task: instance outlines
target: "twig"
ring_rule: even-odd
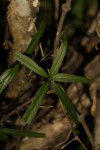
[[[94,140],[92,135],[85,121],[84,116],[85,115],[80,115],[79,118],[79,120],[83,127],[87,136],[88,136],[88,138],[93,148],[94,146]]]
[[[16,112],[19,117],[19,114],[18,113],[23,110],[23,109],[27,107],[27,105],[28,105],[32,102],[32,98],[30,99],[27,101],[26,101],[19,106],[18,106],[6,115],[1,118],[0,120],[0,124],[10,117],[11,116],[15,114]],[[48,91],[47,95],[48,94],[54,93],[54,91]],[[50,107],[49,108],[54,106],[49,105],[51,106],[46,106],[46,108]],[[45,106],[40,106],[41,108],[45,108]]]
[[[69,139],[72,132],[72,129],[69,131],[69,133],[68,133],[67,138],[62,142],[57,145],[56,145],[56,147],[61,147],[61,146],[63,147],[68,140]],[[63,146],[62,145],[63,145]]]
[[[82,146],[84,149],[84,150],[88,150],[84,144],[79,138],[80,137],[76,136],[77,140]]]
[[[93,103],[91,107],[91,114],[94,118],[96,116],[97,106],[97,101],[96,94],[94,94],[92,99],[93,101]]]
[[[70,130],[66,139],[60,143],[55,146],[46,146],[41,148],[41,150],[46,150],[44,149],[53,148],[51,149],[55,148],[53,149],[57,148],[56,149],[62,148],[62,145],[66,145],[65,144],[68,140],[72,132],[72,130]]]
[[[66,3],[62,4],[62,11],[60,19],[58,26],[58,29],[57,30],[55,42],[54,49],[56,51],[57,46],[59,42],[60,37],[62,30],[63,25],[67,12],[71,10],[71,0],[66,0]]]
[[[59,0],[55,0],[55,10],[54,17],[56,22],[59,16],[59,2],[60,4]]]
[[[29,104],[31,103],[32,99],[29,100],[17,107],[6,115],[7,116],[2,116],[4,117],[0,120],[0,124],[1,123],[14,114],[19,112],[20,111]]]
[[[68,143],[61,147],[61,149],[63,149],[74,141],[77,141],[81,144],[84,149],[84,150],[88,150],[81,140],[80,140],[78,136],[74,136],[76,137],[68,142]]]

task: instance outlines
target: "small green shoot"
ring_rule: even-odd
[[[89,84],[92,82],[90,80],[84,77],[77,76],[63,73],[58,73],[59,70],[63,61],[64,57],[66,53],[67,48],[67,44],[66,40],[63,40],[61,44],[61,46],[54,61],[52,65],[49,73],[48,73],[42,68],[35,63],[32,59],[17,51],[16,51],[15,55],[16,59],[17,60],[26,67],[30,69],[39,75],[44,77],[47,78],[50,83],[52,83],[53,88],[56,94],[59,98],[64,106],[66,108],[69,115],[76,124],[78,124],[78,119],[75,107],[74,105],[68,96],[65,92],[60,84],[54,82],[54,81],[61,82],[77,82]],[[45,83],[44,85],[40,87],[40,88],[37,92],[33,99],[32,103],[31,103],[23,117],[24,121],[28,124],[30,124],[35,116],[40,106],[43,99],[47,92],[48,88],[48,83]]]
[[[18,51],[15,52],[15,56],[16,60],[20,62],[23,65],[37,74],[47,79],[48,79],[48,83],[47,82],[42,85],[37,92],[33,98],[32,102],[25,113],[23,117],[25,123],[30,124],[34,118],[45,96],[48,90],[48,85],[50,82],[52,85],[56,95],[58,96],[65,108],[66,108],[69,115],[76,124],[78,123],[78,119],[75,107],[74,105],[66,93],[63,89],[61,85],[55,82],[70,82],[70,83],[74,82],[78,82],[88,84],[92,83],[91,82],[90,80],[84,77],[77,76],[63,73],[58,73],[59,70],[61,66],[66,53],[67,47],[67,42],[66,40],[62,40],[61,45],[57,53],[53,63],[50,69],[50,71],[49,73],[42,68],[37,63],[27,56],[23,54]],[[19,65],[15,65],[15,67],[7,70],[0,76],[0,94],[4,89],[6,87],[16,75],[18,73],[19,69]],[[42,35],[45,27],[45,19],[44,19],[40,26],[40,27],[36,35],[32,40],[29,45],[26,51],[27,54],[32,54]],[[6,138],[6,133],[5,135],[3,131],[1,136],[5,138]]]

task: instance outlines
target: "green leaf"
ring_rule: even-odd
[[[15,54],[16,61],[17,60],[22,64],[36,73],[41,76],[48,78],[48,75],[46,71],[32,60],[32,59],[26,56],[18,51],[16,51]]]
[[[88,84],[92,83],[90,82],[92,81],[87,78],[79,76],[68,74],[63,73],[59,73],[55,75],[55,77],[54,75],[52,79],[59,82],[70,82],[70,83],[74,82],[78,82]]]
[[[17,74],[19,70],[19,65],[15,65],[17,66],[14,66],[14,68],[9,69],[4,72],[0,77],[0,94],[7,86]]]
[[[45,96],[48,90],[48,83],[45,83],[45,84],[41,86],[33,98],[32,102],[25,113],[23,117],[24,121],[28,124],[30,124],[34,118],[41,104],[41,103]]]
[[[61,46],[57,54],[57,56],[56,56],[54,61],[51,67],[50,71],[50,75],[51,77],[57,74],[59,70],[59,69],[61,66],[63,60],[66,53],[67,47],[67,42],[65,39],[63,42],[62,40]]]
[[[4,133],[0,132],[0,140],[2,141],[6,141],[8,139],[8,135],[7,135]]]
[[[36,34],[31,41],[26,51],[27,54],[32,54],[35,48],[39,42],[40,38],[41,38],[46,26],[46,16],[44,16],[44,18],[40,25],[40,26]]]
[[[79,121],[78,120],[77,114],[75,108],[74,104],[72,102],[69,97],[68,97],[66,93],[62,88],[60,84],[54,82],[53,84],[52,82],[53,88],[54,90],[57,95],[61,101],[62,103],[65,107],[66,108],[69,115],[76,124],[78,124]]]
[[[18,130],[14,129],[2,128],[4,129],[0,129],[0,136],[2,132],[2,135],[5,134],[16,136],[17,136],[26,137],[24,136],[33,137],[40,138],[41,137],[45,137],[45,134],[44,133],[40,133],[34,132],[23,130]]]

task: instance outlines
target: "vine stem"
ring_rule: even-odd
[[[71,10],[71,0],[66,0],[66,3],[62,4],[61,8],[62,6],[62,11],[60,19],[58,26],[58,27],[55,40],[54,49],[56,51],[58,43],[59,43],[60,38],[62,30],[63,25],[66,15],[68,12],[69,11]]]
[[[94,146],[94,140],[92,135],[87,125],[83,114],[82,113],[79,117],[79,120],[85,131],[86,135],[87,135],[90,142],[93,148]]]

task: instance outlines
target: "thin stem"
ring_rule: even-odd
[[[71,140],[66,144],[61,147],[61,149],[63,149],[70,144],[75,141],[77,141],[81,144],[84,149],[84,150],[88,150],[81,140],[80,140],[78,136],[75,136],[75,138]]]
[[[79,120],[83,127],[87,136],[88,136],[88,138],[92,146],[94,147],[94,140],[92,135],[85,121],[84,116],[85,115],[80,115],[79,118]]]
[[[62,30],[63,25],[67,12],[71,10],[71,0],[66,0],[66,3],[62,4],[62,11],[60,19],[58,26],[57,33],[56,32],[56,36],[54,48],[55,51],[59,42]]]

